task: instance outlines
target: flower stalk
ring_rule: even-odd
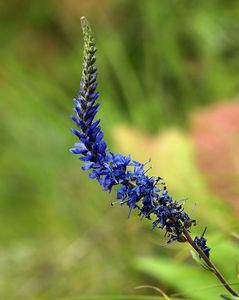
[[[81,170],[89,170],[89,177],[97,180],[104,190],[111,191],[113,187],[117,187],[117,201],[111,204],[113,205],[117,203],[121,205],[126,204],[129,208],[129,216],[133,210],[137,210],[142,218],[152,220],[152,228],[158,228],[163,229],[168,240],[167,244],[177,241],[180,242],[188,242],[212,271],[228,291],[234,296],[239,296],[239,294],[228,284],[223,276],[209,259],[210,249],[206,244],[207,240],[203,236],[192,239],[190,232],[191,227],[196,225],[196,220],[192,219],[184,210],[184,203],[172,199],[161,177],[150,177],[146,175],[148,170],[144,168],[148,163],[141,163],[121,154],[115,154],[109,151],[106,143],[103,139],[104,135],[100,126],[100,119],[95,120],[98,111],[99,105],[96,101],[99,95],[96,90],[97,84],[97,67],[95,66],[96,58],[95,54],[96,50],[95,41],[90,27],[85,17],[81,17],[84,41],[84,57],[82,74],[79,93],[74,101],[75,105],[74,110],[75,115],[70,116],[78,128],[70,130],[76,135],[79,140],[70,151],[75,154],[79,155],[79,159],[85,163]]]
[[[225,288],[234,296],[239,297],[239,293],[231,287],[219,270],[217,268],[202,250],[193,240],[189,232],[185,229],[184,228],[183,233],[187,241],[192,247],[199,255],[210,269],[215,275]]]

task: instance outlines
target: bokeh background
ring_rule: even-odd
[[[77,94],[81,74],[82,50],[81,15],[87,16],[95,33],[98,50],[99,86],[102,124],[110,148],[144,162],[151,158],[152,174],[164,177],[171,194],[178,200],[187,198],[186,208],[198,221],[198,226],[192,230],[194,234],[201,234],[207,225],[208,245],[212,248],[211,257],[231,283],[238,284],[239,234],[238,216],[239,178],[239,2],[223,0],[200,1],[178,0],[161,1],[157,0],[50,0],[34,1],[2,0],[0,6],[0,223],[0,299],[86,299],[93,296],[102,296],[98,299],[114,299],[115,295],[130,299],[142,299],[140,295],[160,295],[157,291],[149,288],[135,289],[143,285],[151,285],[159,288],[169,295],[173,294],[179,298],[197,300],[218,299],[219,293],[225,293],[211,274],[198,266],[192,259],[187,245],[175,243],[165,248],[160,247],[167,241],[159,230],[150,231],[150,222],[142,221],[133,213],[129,220],[127,207],[111,207],[109,203],[115,199],[115,191],[110,194],[103,192],[96,182],[90,181],[80,169],[80,162],[67,151],[76,139],[68,129],[73,125],[69,117],[73,106],[72,99]]]

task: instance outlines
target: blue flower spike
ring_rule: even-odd
[[[99,105],[96,101],[99,95],[96,90],[97,84],[97,67],[95,66],[96,58],[96,50],[95,41],[93,37],[92,31],[85,17],[81,18],[84,40],[84,55],[83,68],[80,86],[80,91],[77,97],[74,101],[75,106],[73,110],[75,114],[71,118],[76,124],[79,130],[71,129],[73,133],[77,136],[80,142],[76,143],[74,148],[69,150],[73,153],[79,155],[79,159],[85,163],[82,169],[90,171],[89,177],[97,179],[104,189],[110,192],[113,186],[117,186],[117,201],[111,204],[127,204],[131,214],[132,210],[137,209],[141,218],[153,219],[152,226],[153,229],[157,227],[165,230],[165,235],[168,239],[167,245],[174,241],[186,241],[183,237],[183,228],[189,230],[191,226],[196,224],[195,220],[191,220],[188,214],[184,211],[183,202],[180,203],[172,199],[160,177],[148,177],[146,167],[147,163],[143,164],[139,162],[132,160],[130,156],[125,156],[121,154],[115,154],[109,151],[106,143],[103,139],[103,133],[100,126],[100,120],[95,120],[98,111]]]
[[[78,155],[80,160],[84,163],[81,170],[89,171],[89,178],[96,179],[103,188],[103,190],[110,192],[115,185],[117,189],[117,200],[111,204],[127,205],[129,208],[129,216],[133,210],[137,210],[140,217],[152,220],[152,229],[159,228],[164,230],[167,241],[167,245],[175,241],[182,242],[188,242],[196,251],[199,255],[213,271],[225,288],[234,296],[238,296],[238,293],[229,286],[221,274],[209,259],[210,248],[206,244],[206,240],[204,234],[200,237],[191,238],[190,229],[197,223],[184,210],[184,201],[175,201],[168,193],[166,186],[161,177],[150,177],[146,175],[148,170],[147,163],[142,163],[132,160],[130,155],[126,156],[110,152],[103,138],[104,136],[100,126],[100,119],[96,118],[100,103],[95,103],[99,96],[97,88],[96,47],[92,31],[86,18],[82,16],[81,21],[83,31],[84,43],[84,48],[83,67],[80,85],[80,89],[76,99],[74,99],[74,113],[71,117],[78,129],[72,128],[71,131],[76,135],[79,140],[70,151],[74,154]]]

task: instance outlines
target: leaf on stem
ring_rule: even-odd
[[[239,298],[239,297],[230,295],[221,295],[220,294],[221,298],[228,300],[238,300]]]
[[[206,264],[200,257],[199,255],[194,252],[195,251],[190,250],[192,257],[201,267],[208,271],[213,272],[213,270],[207,265]]]

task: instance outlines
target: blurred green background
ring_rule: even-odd
[[[103,192],[96,182],[88,180],[87,175],[80,170],[80,162],[67,151],[76,140],[68,129],[73,125],[69,117],[73,105],[71,99],[77,94],[81,74],[82,52],[81,15],[87,16],[95,33],[98,50],[99,86],[102,124],[108,144],[113,151],[129,154],[143,162],[152,157],[153,174],[163,176],[170,192],[177,199],[189,198],[186,204],[187,211],[194,209],[193,215],[198,221],[198,226],[192,231],[199,235],[207,224],[208,245],[212,248],[211,257],[231,283],[238,284],[239,230],[238,218],[239,138],[239,117],[237,95],[239,91],[239,1],[233,0],[190,1],[182,0],[99,0],[44,0],[40,1],[13,0],[0,2],[0,131],[0,299],[87,299],[94,296],[111,299],[118,294],[126,299],[144,299],[140,295],[159,296],[158,292],[150,288],[134,289],[142,285],[150,285],[162,289],[165,293],[192,300],[218,299],[219,294],[224,292],[213,275],[199,267],[192,259],[187,245],[174,244],[162,249],[165,240],[159,230],[150,231],[150,222],[140,221],[135,213],[127,220],[128,207],[111,207],[109,203],[115,199],[115,193],[109,194]]]

